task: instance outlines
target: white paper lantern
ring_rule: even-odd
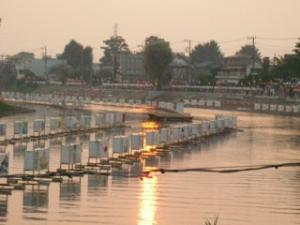
[[[183,113],[184,113],[184,103],[176,103],[176,112]]]
[[[104,119],[105,123],[110,125],[114,124],[115,120],[114,122],[114,113],[112,112],[108,112],[110,113],[105,113],[105,118]]]
[[[128,136],[115,136],[114,138],[113,136],[112,143],[112,147],[113,153],[119,153],[119,154],[128,152],[129,150],[129,140]]]
[[[254,106],[254,110],[258,111],[261,110],[261,104],[255,103]]]
[[[91,126],[91,116],[89,115],[81,115],[80,118],[80,126],[84,128],[87,128]]]
[[[104,121],[105,115],[103,114],[96,114],[96,118],[95,121],[96,127],[100,127],[104,125]]]
[[[147,131],[146,134],[146,145],[149,146],[155,146],[159,144],[159,132],[157,131]]]
[[[114,121],[115,123],[119,123],[119,124],[123,122],[123,113],[119,112],[115,112],[114,115]]]
[[[72,116],[67,116],[69,117],[65,117],[64,122],[65,128],[69,129],[73,129],[77,128],[78,121],[77,121],[76,117]]]
[[[160,131],[160,143],[165,144],[167,144],[169,141],[169,136],[170,130],[167,128],[162,128]]]
[[[36,149],[33,151],[25,151],[24,162],[24,171],[38,171],[45,170],[49,169],[49,149]]]
[[[61,155],[61,164],[66,164],[70,165],[74,164],[81,163],[81,145],[64,145],[66,146],[62,146]]]
[[[198,137],[199,135],[199,124],[193,124],[192,127],[192,136],[194,137]]]
[[[50,117],[50,129],[51,131],[60,129],[62,126],[62,119],[57,117],[57,118],[52,117],[51,119]]]
[[[89,158],[108,158],[109,155],[108,146],[104,141],[100,140],[99,141],[95,141],[89,142]]]
[[[131,134],[130,139],[131,145],[131,149],[134,150],[142,150],[144,147],[144,135],[141,133],[134,133],[136,134]]]
[[[33,132],[41,132],[45,130],[45,120],[43,119],[36,119],[38,120],[34,120],[33,123]]]
[[[2,123],[0,123],[0,136],[5,136],[6,134],[6,124]]]
[[[179,127],[173,127],[171,130],[172,135],[171,133],[172,141],[174,142],[178,142],[180,139],[181,128]]]
[[[16,121],[14,124],[14,134],[19,135],[24,135],[28,133],[28,122],[26,121]]]

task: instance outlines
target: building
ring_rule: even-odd
[[[62,65],[66,65],[68,63],[64,60],[51,58],[46,59],[48,60],[40,59],[30,59],[25,61],[17,62],[16,61],[16,66],[17,74],[18,78],[23,77],[25,69],[26,70],[31,72],[36,76],[40,78],[45,79],[46,79],[48,74],[52,69]]]
[[[170,64],[171,74],[172,77],[171,82],[173,84],[178,84],[182,85],[186,84],[190,84],[194,82],[193,80],[192,71],[192,67],[190,63],[183,57],[179,55],[176,55],[173,60]]]
[[[217,78],[216,76],[217,81],[216,83],[220,85],[238,85],[240,80],[250,75],[254,75],[258,73],[256,72],[262,68],[261,63],[257,62],[253,63],[252,57],[244,55],[234,55],[236,56],[225,57],[224,60],[223,68],[218,73]]]
[[[121,81],[136,81],[147,80],[146,72],[144,66],[144,59],[143,54],[139,53],[133,53],[135,54],[129,53],[122,53],[121,55],[120,53],[120,58],[119,73]]]

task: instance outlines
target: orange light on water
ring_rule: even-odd
[[[156,224],[156,207],[157,195],[156,191],[157,179],[158,178],[154,177],[150,179],[143,179],[141,183],[140,205],[139,214],[139,218],[138,225],[152,225]]]
[[[142,128],[148,130],[156,130],[160,128],[160,127],[159,123],[158,123],[154,121],[147,121],[142,123]]]

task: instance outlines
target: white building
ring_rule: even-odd
[[[123,53],[124,54],[120,54],[120,64],[119,69],[120,75],[122,78],[122,80],[145,80],[146,78],[146,74],[144,66],[144,59],[143,54],[139,54]]]
[[[54,68],[59,66],[67,64],[68,63],[64,60],[58,59],[54,59],[50,58],[46,60],[42,59],[32,59],[25,61],[16,63],[16,68],[18,76],[18,77],[22,77],[23,75],[22,71],[27,70],[31,71],[33,73],[38,77],[42,78],[46,78],[47,74]]]
[[[257,73],[257,70],[261,69],[261,63],[257,62],[256,61],[253,68],[253,62],[252,57],[244,55],[236,55],[234,56],[226,57],[224,60],[224,65],[222,69],[218,74],[216,78],[217,78],[217,84],[230,84],[237,85],[241,79],[242,79],[250,75],[254,72],[254,74]]]

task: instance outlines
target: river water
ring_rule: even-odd
[[[232,174],[191,173],[165,174],[153,174],[153,178],[145,179],[88,175],[80,179],[75,179],[71,182],[57,183],[51,183],[49,187],[27,187],[25,191],[15,191],[8,197],[1,196],[0,207],[0,224],[15,225],[23,224],[28,225],[54,224],[59,225],[114,224],[135,225],[203,225],[207,219],[212,220],[217,217],[220,225],[280,225],[284,224],[291,225],[300,224],[300,168],[283,168],[277,170],[273,169]],[[217,113],[238,115],[239,121],[239,127],[243,131],[227,135],[203,140],[201,144],[189,147],[183,152],[175,152],[165,157],[153,159],[149,164],[167,168],[180,168],[251,165],[300,161],[300,118],[286,117],[235,112],[226,112],[196,109],[187,109],[192,115],[206,119],[212,118]],[[23,151],[19,149],[8,149],[10,153],[10,171],[21,172],[23,164]],[[59,154],[59,146],[52,145],[51,150],[51,169],[57,168],[58,164],[55,160]],[[11,117],[0,120],[8,122],[13,121],[17,117]],[[128,130],[114,131],[114,134],[130,132]],[[131,125],[139,125],[140,116]],[[85,142],[84,137],[79,140]],[[100,135],[112,135],[105,133]]]

